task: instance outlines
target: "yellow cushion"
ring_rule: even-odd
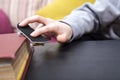
[[[92,3],[96,0],[55,0],[50,4],[49,4],[45,7],[37,11],[36,14],[42,16],[49,18],[56,19],[54,20],[59,20],[63,18],[64,18],[64,16],[68,15],[72,10],[80,6],[84,3],[87,2],[91,2]]]

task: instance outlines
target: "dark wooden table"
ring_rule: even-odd
[[[50,43],[45,44],[45,46],[41,46],[35,47],[35,52],[31,61],[29,69],[26,76],[26,80],[120,80],[120,41],[118,40],[106,40],[104,41],[76,41],[69,44],[66,44]]]

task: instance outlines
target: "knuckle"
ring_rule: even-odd
[[[27,17],[24,21],[27,23],[31,22],[30,21],[29,17],[28,19]]]
[[[38,20],[40,17],[39,15],[35,15],[34,18]]]
[[[46,31],[49,31],[50,29],[50,27],[46,27]]]

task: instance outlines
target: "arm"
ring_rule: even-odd
[[[62,21],[63,23],[50,19],[40,16],[33,16],[26,19],[22,21],[19,25],[22,27],[30,23],[38,22],[39,23],[44,25],[40,26],[42,25],[38,25],[38,29],[37,27],[31,34],[31,36],[35,37],[39,35],[43,35],[47,37],[51,37],[54,36],[58,42],[62,42],[62,43],[66,42],[70,40],[72,41],[74,39],[79,38],[84,34],[92,32],[97,32],[105,28],[116,20],[120,15],[120,0],[115,1],[113,0],[97,0],[94,4],[94,5],[87,3],[81,7],[75,10],[69,15],[65,17]],[[71,35],[72,36],[72,40],[71,37]],[[48,35],[51,34],[53,35]],[[67,24],[64,24],[65,23]],[[73,37],[72,35],[73,34]]]
[[[118,18],[120,15],[120,0],[115,1],[113,0],[96,0],[96,1],[93,5],[89,3],[87,3],[81,7],[80,7],[72,12],[71,14],[65,17],[65,18],[61,21],[70,25],[73,31],[73,36],[71,40],[79,38],[84,34],[92,32],[98,32],[98,30],[101,30],[105,28]]]

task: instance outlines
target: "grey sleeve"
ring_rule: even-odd
[[[70,15],[67,16],[62,20],[61,21],[70,25],[73,31],[73,36],[71,40],[79,38],[84,34],[91,33],[91,32],[95,32],[109,25],[114,21],[120,16],[120,0],[95,0],[97,1],[93,4],[87,3],[80,7],[72,11]]]

